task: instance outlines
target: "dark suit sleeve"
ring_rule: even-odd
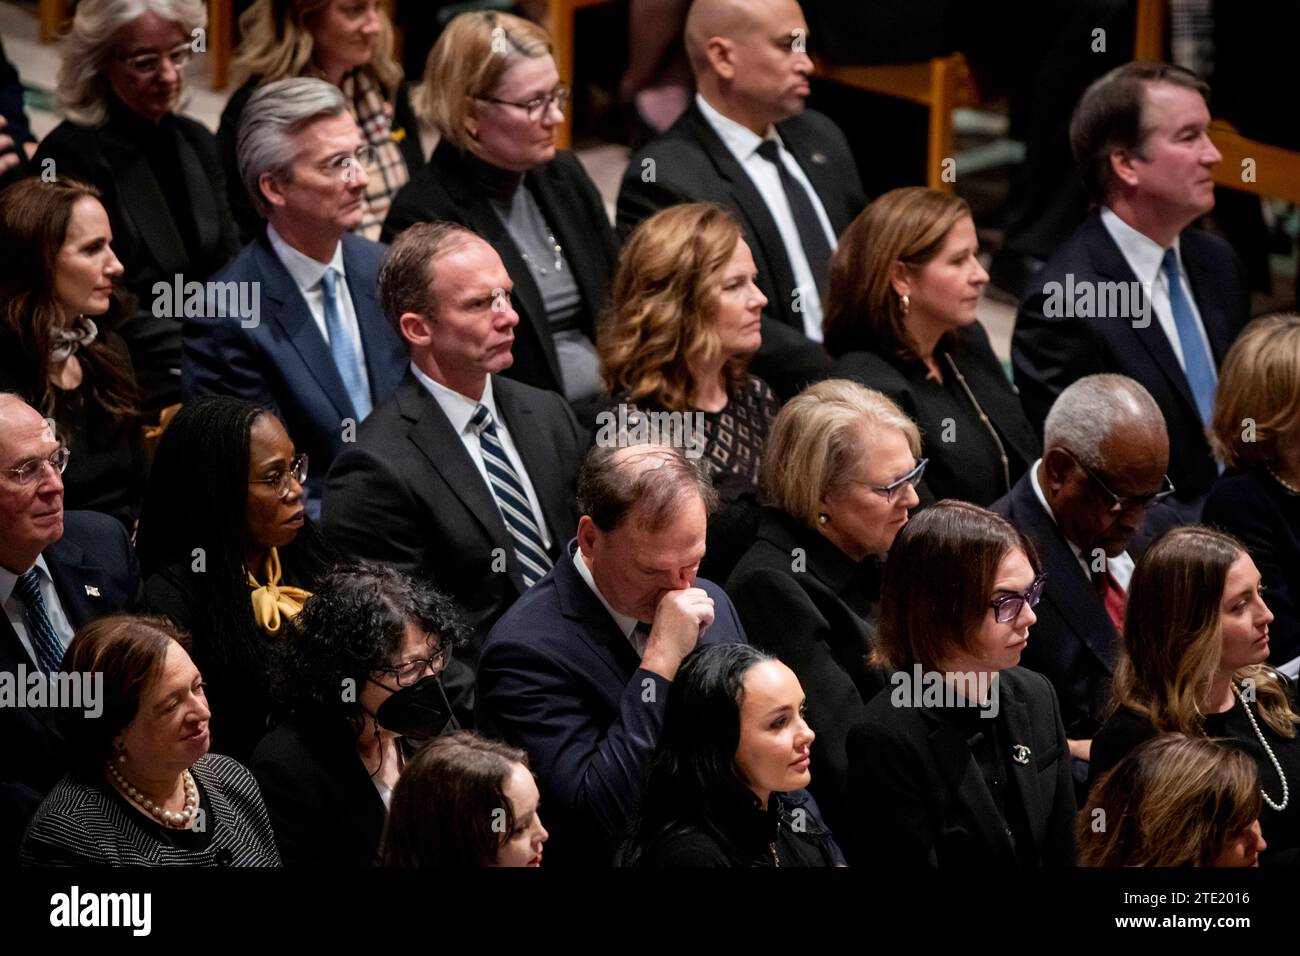
[[[326,815],[316,810],[321,806],[317,794],[331,790],[330,784],[310,762],[295,759],[293,754],[274,753],[260,745],[252,755],[250,768],[255,778],[268,814],[281,860],[287,866],[319,863],[322,855],[320,834],[335,823]]]
[[[76,142],[84,138],[73,131],[74,127],[62,125],[41,141],[33,161],[34,166],[39,170],[44,159],[54,160],[53,173],[59,179],[73,179],[96,186],[102,192],[108,194],[116,190],[110,189],[111,183],[107,182],[111,175],[106,168],[97,168],[90,158],[90,150],[98,151],[87,138],[86,142]]]
[[[625,240],[640,222],[662,209],[678,204],[690,202],[691,198],[664,180],[658,167],[660,162],[669,160],[644,154],[634,156],[625,173],[618,196],[616,210],[616,225],[619,236]],[[652,167],[645,164],[646,159],[656,163]]]
[[[1011,347],[1014,382],[1020,393],[1021,404],[1036,433],[1041,436],[1044,422],[1055,399],[1065,388],[1082,377],[1107,371],[1098,358],[1105,354],[1102,344],[1096,341],[1083,323],[1074,318],[1060,317],[1049,318],[1043,313],[1046,297],[1040,289],[1022,303],[1016,319]]]
[[[183,359],[182,364],[182,394],[188,401],[207,395],[223,395],[241,398],[271,410],[283,418],[258,361],[259,357],[250,337],[237,316],[223,317],[187,317],[182,320]]]
[[[420,511],[403,481],[389,469],[381,458],[365,449],[349,445],[335,460],[326,479],[322,503],[322,532],[339,552],[355,558],[379,560],[409,574],[422,574],[427,550],[438,546],[438,542],[428,540],[412,517]]]
[[[854,813],[849,858],[857,865],[894,868],[938,865],[934,836],[926,810],[924,795],[926,783],[917,753],[888,726],[874,721],[867,721],[850,730],[847,743],[848,771],[848,797]]]
[[[617,718],[604,729],[592,719],[587,703],[573,692],[574,679],[566,666],[529,644],[514,640],[490,643],[477,673],[483,711],[498,734],[528,751],[534,769],[569,814],[612,840],[620,839],[627,829],[641,789],[643,769],[654,748],[661,728],[669,681],[640,667],[623,690]]]

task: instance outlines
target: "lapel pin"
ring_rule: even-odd
[[[825,165],[828,161],[828,157],[823,153],[819,151],[812,153],[810,158],[813,163],[819,165]]]
[[[1029,762],[1029,758],[1032,752],[1028,746],[1021,744],[1015,744],[1012,748],[1012,758],[1017,764],[1027,765]]]
[[[92,597],[101,597],[98,586],[88,585],[84,585],[86,595]]]

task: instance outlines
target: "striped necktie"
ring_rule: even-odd
[[[481,453],[489,479],[489,485],[503,520],[513,540],[515,553],[525,585],[531,588],[553,565],[544,545],[542,533],[535,518],[522,481],[510,461],[497,433],[491,413],[486,406],[479,404],[470,423],[479,436]]]
[[[25,607],[28,632],[40,668],[48,673],[56,673],[61,670],[64,648],[51,623],[39,588],[40,570],[34,566],[19,578],[13,593]]]

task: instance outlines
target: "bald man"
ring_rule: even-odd
[[[1134,561],[1161,532],[1182,522],[1176,511],[1161,503],[1173,489],[1167,476],[1169,444],[1164,417],[1150,394],[1137,381],[1113,373],[1085,376],[1065,389],[1053,404],[1045,423],[1044,454],[992,509],[1006,517],[1035,543],[1048,578],[1021,664],[1048,677],[1057,692],[1072,753],[1081,762],[1088,760],[1092,736],[1103,721]],[[1087,768],[1076,763],[1076,782]]]
[[[673,126],[633,155],[622,184],[617,207],[618,228],[624,236],[652,213],[678,203],[710,200],[736,212],[757,265],[758,283],[769,301],[763,325],[763,344],[753,368],[786,398],[806,383],[829,375],[830,362],[820,345],[827,267],[838,236],[865,205],[859,174],[843,134],[828,117],[804,108],[813,63],[806,53],[809,29],[796,0],[695,0],[686,19],[685,41],[698,92],[691,106]]]
[[[77,628],[102,615],[141,608],[142,596],[138,567],[131,543],[121,524],[110,516],[88,511],[64,512],[62,473],[67,454],[40,413],[15,394],[0,393],[0,600],[4,613],[0,626],[0,681],[15,687],[27,685],[27,675],[57,670]],[[0,706],[0,784],[6,791],[0,798],[0,864],[13,857],[28,815],[63,773],[62,743],[51,712],[43,708]]]

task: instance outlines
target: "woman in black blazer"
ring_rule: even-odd
[[[1007,492],[1041,453],[1041,440],[1025,416],[1017,392],[996,358],[975,309],[988,277],[976,258],[978,245],[971,212],[964,200],[933,190],[910,186],[888,192],[871,203],[844,232],[833,258],[825,322],[825,348],[837,360],[836,375],[856,379],[893,399],[919,426],[929,465],[921,504],[951,496],[987,507]]]
[[[762,509],[756,538],[725,584],[752,644],[774,654],[795,671],[808,696],[808,721],[818,735],[812,747],[817,772],[810,788],[832,829],[840,827],[846,771],[845,738],[848,730],[862,719],[863,707],[883,685],[883,675],[866,661],[874,644],[882,559],[918,501],[915,487],[925,468],[917,458],[921,443],[915,425],[886,397],[848,380],[828,380],[810,386],[781,409],[769,437],[763,470],[765,489],[771,505]]]
[[[226,186],[212,133],[200,123],[178,113],[193,32],[206,24],[202,4],[191,0],[160,0],[150,10],[167,10],[161,29],[151,14],[113,21],[137,8],[107,0],[81,0],[64,46],[59,77],[59,98],[71,117],[58,125],[41,143],[33,163],[39,168],[52,159],[54,174],[91,184],[99,189],[112,226],[115,250],[125,269],[123,284],[138,300],[134,311],[118,330],[129,348],[146,411],[153,412],[180,401],[181,319],[168,308],[156,309],[155,283],[205,281],[239,251],[238,234],[226,200]]]
[[[443,137],[429,162],[396,197],[382,233],[386,242],[415,222],[447,219],[472,229],[496,249],[514,283],[512,303],[520,318],[513,350],[513,365],[503,373],[527,384],[560,392],[573,404],[581,420],[590,425],[603,403],[599,360],[595,351],[596,329],[619,253],[601,196],[575,156],[555,149],[554,136],[570,91],[559,82],[547,33],[535,24],[507,14],[472,12],[459,15],[447,26],[431,52],[423,84],[416,96],[416,107]]]
[[[406,759],[416,745],[456,725],[439,677],[451,657],[453,644],[463,644],[464,628],[451,601],[427,583],[378,564],[341,565],[326,575],[276,647],[273,692],[284,718],[256,747],[249,763],[266,799],[281,856],[286,865],[368,866],[377,863],[389,804]]]
[[[895,539],[884,573],[877,657],[890,670],[889,687],[867,703],[865,718],[848,736],[849,802],[853,818],[850,863],[891,868],[925,866],[997,868],[1070,866],[1073,862],[1075,801],[1069,750],[1055,693],[1045,677],[1016,666],[1027,641],[1044,580],[1033,545],[1002,518],[966,502],[946,500],[916,515]]]
[[[1220,370],[1211,429],[1211,446],[1227,469],[1212,488],[1204,505],[1202,520],[1237,537],[1245,545],[1261,575],[1274,620],[1270,627],[1270,660],[1279,666],[1300,655],[1300,317],[1292,314],[1264,316],[1252,322],[1233,343]]]

